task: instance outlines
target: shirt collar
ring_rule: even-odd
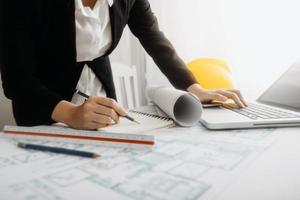
[[[82,0],[75,0],[75,8],[78,9],[82,7],[83,7]],[[113,3],[114,5],[114,0],[106,0],[109,6],[112,7]]]

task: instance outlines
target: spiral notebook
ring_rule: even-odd
[[[114,125],[110,125],[110,126],[103,128],[97,130],[102,131],[121,133],[143,133],[158,129],[163,128],[171,127],[175,125],[172,119],[166,117],[139,111],[133,110],[132,110],[128,112],[128,115],[132,117],[141,124],[138,124],[127,119],[121,117],[119,123]]]

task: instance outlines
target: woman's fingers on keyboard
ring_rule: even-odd
[[[234,93],[238,95],[239,98],[245,106],[248,106],[243,96],[239,90],[235,89],[230,89],[232,90],[227,90]]]
[[[238,106],[242,108],[246,106],[244,104],[237,94],[231,91],[227,90],[219,90],[218,93],[224,95],[222,96],[226,96],[228,98],[233,100]]]

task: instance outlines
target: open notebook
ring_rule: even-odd
[[[125,118],[121,117],[119,123],[103,128],[97,130],[101,131],[113,132],[122,133],[143,133],[157,129],[169,127],[171,127],[175,125],[172,119],[169,118],[142,112],[132,110],[128,112],[128,115],[132,117],[141,124],[138,124],[129,120]]]

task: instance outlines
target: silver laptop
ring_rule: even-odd
[[[240,109],[225,105],[217,107],[204,108],[202,118],[200,121],[207,129],[231,129],[250,128],[273,127],[277,127],[300,126],[300,61],[298,61],[287,71],[267,90],[253,103],[248,103],[248,107]]]

